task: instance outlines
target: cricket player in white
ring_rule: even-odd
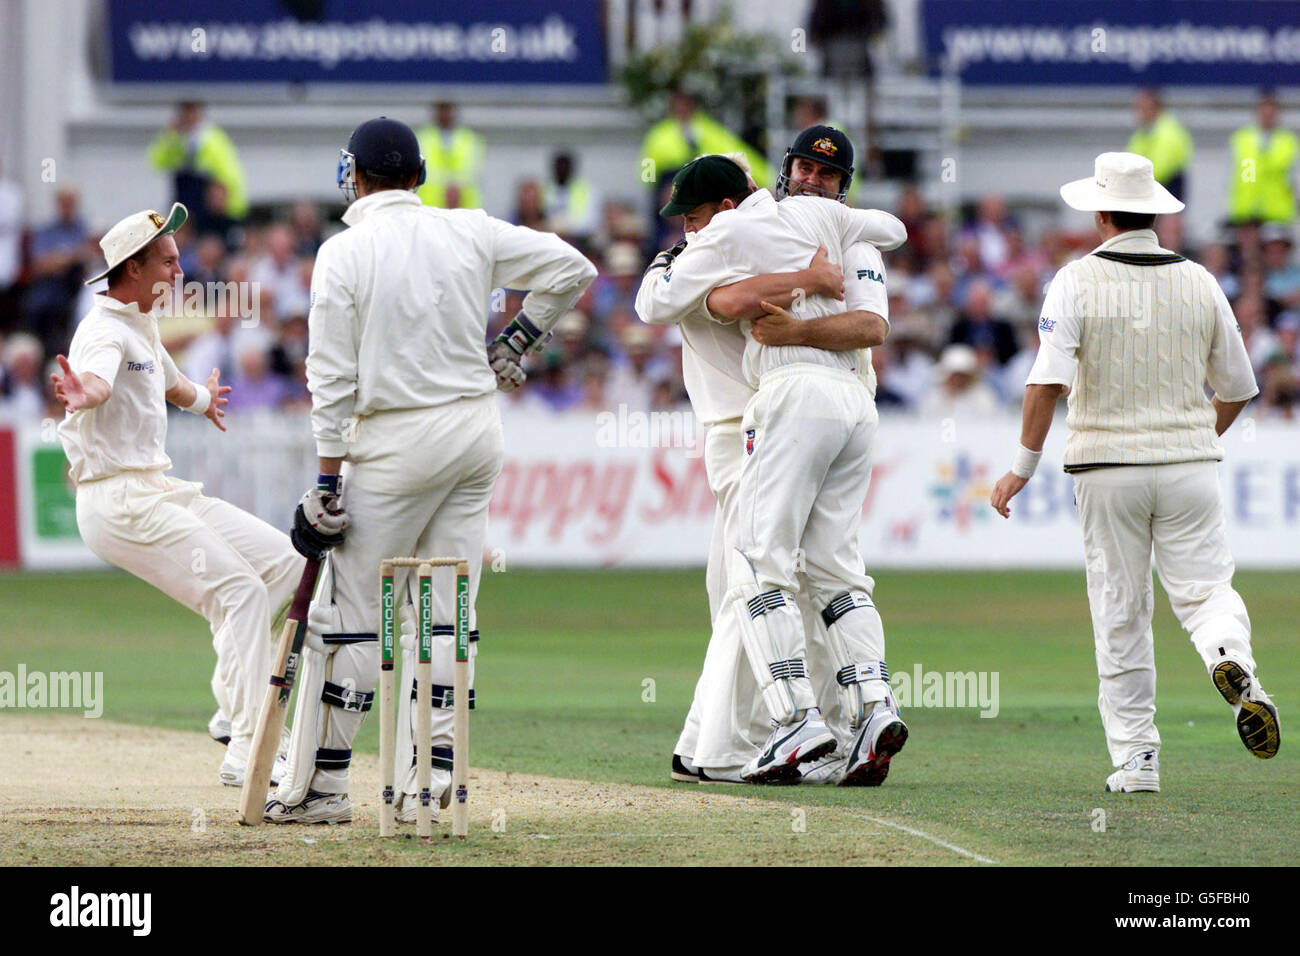
[[[150,210],[121,219],[100,241],[109,268],[87,281],[88,286],[108,276],[108,291],[94,296],[94,307],[76,329],[67,357],[57,356],[63,374],[53,376],[57,395],[68,411],[58,430],[76,486],[77,523],[84,542],[97,556],[138,576],[208,620],[218,661],[212,687],[231,722],[230,735],[219,776],[222,783],[241,787],[271,659],[272,618],[288,605],[304,564],[285,534],[222,500],[202,495],[202,485],[166,475],[172,464],[165,452],[166,402],[207,418],[220,430],[229,386],[221,386],[215,368],[205,384],[194,383],[181,374],[161,343],[154,308],[163,302],[182,274],[172,233],[186,221],[186,207],[175,203],[166,218]],[[285,767],[280,760],[272,774],[278,780]]]
[[[718,324],[705,309],[684,316],[666,310],[672,299],[655,290],[682,244],[656,258],[643,281],[637,304],[642,319],[653,324],[677,323],[682,331],[684,375],[697,416],[706,428],[705,469],[718,502],[706,574],[713,630],[692,704],[673,754],[673,778],[682,781],[740,780],[740,771],[758,749],[771,728],[745,655],[731,605],[726,603],[725,554],[739,546],[737,491],[745,452],[740,419],[755,391],[740,372],[745,340],[738,324]],[[845,261],[846,276],[819,251],[807,270],[752,278],[713,291],[709,302],[726,314],[752,320],[751,333],[766,345],[810,343],[832,350],[866,349],[881,342],[889,326],[883,264],[878,250],[868,241],[850,246]],[[853,174],[852,146],[845,138],[840,155],[834,158],[810,150],[825,131],[813,127],[795,139],[784,160],[778,195],[820,195],[843,201]],[[840,667],[827,653],[826,624],[805,589],[796,598],[808,634],[817,636],[808,647],[818,698],[832,731],[842,740],[851,737],[850,716],[835,676]],[[844,313],[799,321],[783,310],[766,314],[758,303],[765,300],[784,308],[804,294],[823,294],[844,299]],[[805,782],[836,783],[843,779],[844,756],[834,755],[800,765]],[[687,240],[708,224],[720,203],[709,201],[683,213]],[[870,238],[887,245],[898,241],[898,220],[881,212],[879,234]],[[733,159],[748,173],[742,154],[730,154]]]
[[[793,600],[803,580],[821,608],[853,732],[843,783],[878,783],[907,734],[894,709],[883,667],[883,632],[855,538],[869,478],[869,455],[876,417],[862,352],[835,352],[809,345],[762,345],[746,321],[747,344],[742,361],[744,379],[756,391],[741,420],[745,459],[737,493],[741,545],[726,558],[727,598],[737,615],[746,654],[775,728],[766,745],[740,772],[753,783],[797,779],[800,765],[832,752],[838,742],[821,718],[805,663],[805,627]],[[902,224],[882,213],[850,209],[827,199],[796,196],[777,204],[765,189],[735,198],[698,234],[651,289],[688,313],[704,305],[715,318],[722,311],[717,289],[750,276],[796,271],[820,245],[830,250],[832,261],[845,261],[846,248],[877,233],[883,215],[896,229],[888,250],[906,240]],[[806,297],[800,318],[837,312],[833,298],[817,295]],[[813,139],[817,151],[832,159],[841,148],[838,130]],[[768,301],[759,306],[789,322],[797,319]]]
[[[340,823],[351,820],[348,771],[353,740],[373,700],[380,664],[375,630],[379,615],[378,566],[385,557],[464,556],[470,563],[471,629],[487,526],[489,500],[504,457],[504,437],[495,394],[523,382],[519,361],[571,307],[597,274],[583,255],[557,237],[493,219],[480,210],[445,210],[423,205],[413,189],[423,181],[424,165],[415,135],[406,125],[382,117],[359,125],[341,158],[338,182],[351,203],[343,219],[349,228],[322,244],[313,273],[307,370],[313,401],[312,424],[320,461],[318,486],[307,493],[294,521],[308,545],[332,546],[329,578],[320,585],[311,613],[286,777],[266,809],[268,822]],[[453,568],[434,580],[433,729],[434,793],[448,799],[452,753]],[[414,683],[416,643],[411,610],[413,578],[394,582],[408,594],[402,614],[403,689],[397,753],[411,755],[397,766],[398,821],[416,819]],[[491,296],[496,288],[529,289],[522,311],[490,347],[485,343]],[[471,686],[477,647],[471,644]]]
[[[1020,447],[1010,471],[994,487],[990,504],[1006,518],[1009,502],[1034,474],[1061,390],[1070,390],[1065,469],[1074,474],[1075,496],[1083,534],[1088,589],[1100,683],[1099,708],[1113,766],[1105,788],[1114,792],[1158,791],[1160,737],[1155,725],[1152,558],[1175,613],[1224,699],[1233,707],[1240,739],[1258,758],[1274,757],[1280,744],[1278,712],[1256,679],[1248,612],[1231,582],[1235,566],[1227,547],[1216,463],[1225,455],[1219,439],[1258,390],[1241,334],[1224,293],[1207,269],[1157,245],[1154,215],[1181,211],[1185,206],[1154,180],[1151,161],[1132,153],[1104,153],[1096,158],[1094,176],[1061,186],[1061,196],[1070,207],[1091,212],[1103,241],[1092,253],[1060,269],[1048,289],[1040,321],[1040,352],[1027,380]]]

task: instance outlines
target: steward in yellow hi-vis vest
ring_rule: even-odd
[[[589,183],[576,175],[576,162],[569,152],[558,152],[552,158],[552,178],[542,186],[542,201],[549,228],[560,236],[573,240],[584,240],[590,237],[597,227],[599,211],[599,197]]]
[[[245,175],[234,144],[223,129],[205,120],[202,104],[192,101],[179,103],[173,122],[156,137],[149,147],[148,155],[153,167],[174,175],[176,201],[196,211],[196,226],[203,226],[211,213],[218,213],[236,221],[244,219],[248,211]],[[224,207],[210,211],[207,206],[207,186],[214,181],[225,189]]]
[[[677,91],[672,94],[668,116],[651,127],[643,140],[642,159],[651,161],[656,182],[661,184],[671,178],[675,172],[702,154],[744,153],[750,164],[752,175],[756,182],[771,182],[772,171],[762,154],[699,108],[693,96]]]
[[[483,167],[484,145],[480,135],[466,127],[457,125],[457,107],[446,101],[434,104],[434,124],[422,127],[417,134],[420,151],[425,160],[427,173],[426,182],[416,191],[423,204],[442,208],[482,208],[482,199],[479,185]]]
[[[1186,171],[1193,154],[1193,141],[1188,131],[1172,113],[1165,109],[1158,93],[1152,89],[1142,89],[1134,97],[1134,109],[1139,125],[1129,140],[1127,151],[1151,159],[1155,180],[1163,185],[1177,198],[1182,199],[1186,193]]]
[[[1237,130],[1230,140],[1232,159],[1229,189],[1229,219],[1232,223],[1263,222],[1292,223],[1297,215],[1294,181],[1295,166],[1300,149],[1300,139],[1291,131],[1278,128],[1279,106],[1272,93],[1264,93],[1257,104],[1257,123]]]

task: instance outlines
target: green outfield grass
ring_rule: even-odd
[[[1279,757],[1265,762],[1248,755],[1236,737],[1230,717],[1158,589],[1156,622],[1163,793],[1125,796],[1100,792],[1109,767],[1096,709],[1096,678],[1082,573],[879,573],[876,600],[885,622],[891,671],[997,671],[1001,712],[983,720],[975,709],[910,708],[905,714],[912,733],[885,786],[877,790],[819,788],[725,788],[729,794],[801,808],[834,808],[839,829],[858,810],[1008,864],[1291,864],[1300,841],[1300,758],[1288,731]],[[475,766],[559,777],[668,787],[668,764],[703,655],[708,623],[701,570],[665,572],[523,571],[485,575],[480,600],[479,708],[472,718]],[[0,575],[0,670],[103,670],[108,720],[201,731],[213,707],[207,685],[214,657],[203,621],[125,574]],[[1300,592],[1291,573],[1241,573],[1236,582],[1252,614],[1261,677],[1281,709],[1286,730],[1300,683]],[[725,821],[717,821],[716,861],[744,862],[740,846],[729,846]],[[801,839],[825,843],[813,859],[832,863],[839,835],[810,829]],[[357,747],[376,752],[376,720],[368,721]],[[604,840],[592,848],[591,861],[617,862]],[[1105,811],[1106,832],[1097,832],[1098,808]],[[962,862],[958,855],[930,857],[925,861]],[[877,826],[872,838],[893,839]]]

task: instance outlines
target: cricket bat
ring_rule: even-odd
[[[297,673],[301,652],[307,629],[307,617],[321,562],[308,558],[281,634],[267,692],[262,704],[252,743],[241,796],[238,822],[243,825],[256,826],[262,823],[273,769]]]

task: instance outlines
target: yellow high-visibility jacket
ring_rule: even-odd
[[[1127,146],[1127,151],[1143,156],[1151,160],[1154,168],[1154,178],[1159,182],[1166,185],[1177,175],[1185,170],[1193,155],[1193,141],[1187,129],[1168,111],[1163,111],[1150,126],[1137,129],[1132,135]]]
[[[683,166],[698,155],[712,153],[743,152],[749,160],[754,180],[761,187],[771,186],[773,179],[773,172],[763,155],[704,112],[696,109],[689,121],[690,138],[676,118],[668,117],[652,126],[644,138],[642,148],[642,161],[651,161],[652,183]]]
[[[1253,220],[1287,223],[1293,222],[1297,211],[1293,177],[1297,156],[1300,151],[1300,139],[1290,130],[1274,129],[1265,141],[1263,131],[1253,123],[1236,131],[1231,138],[1232,167],[1229,185],[1229,219],[1235,223]]]
[[[242,219],[247,214],[248,204],[244,172],[232,139],[219,127],[208,122],[198,130],[193,155],[189,154],[189,138],[173,128],[165,129],[156,137],[149,149],[149,158],[153,165],[160,170],[171,171],[189,167],[199,174],[220,182],[227,190],[227,206],[224,213],[233,219]]]
[[[457,126],[446,139],[438,126],[430,124],[416,132],[420,149],[426,163],[426,183],[416,191],[423,204],[442,208],[446,206],[447,186],[457,186],[460,193],[459,202],[460,208],[482,208],[480,185],[485,149],[482,137],[466,127]]]

